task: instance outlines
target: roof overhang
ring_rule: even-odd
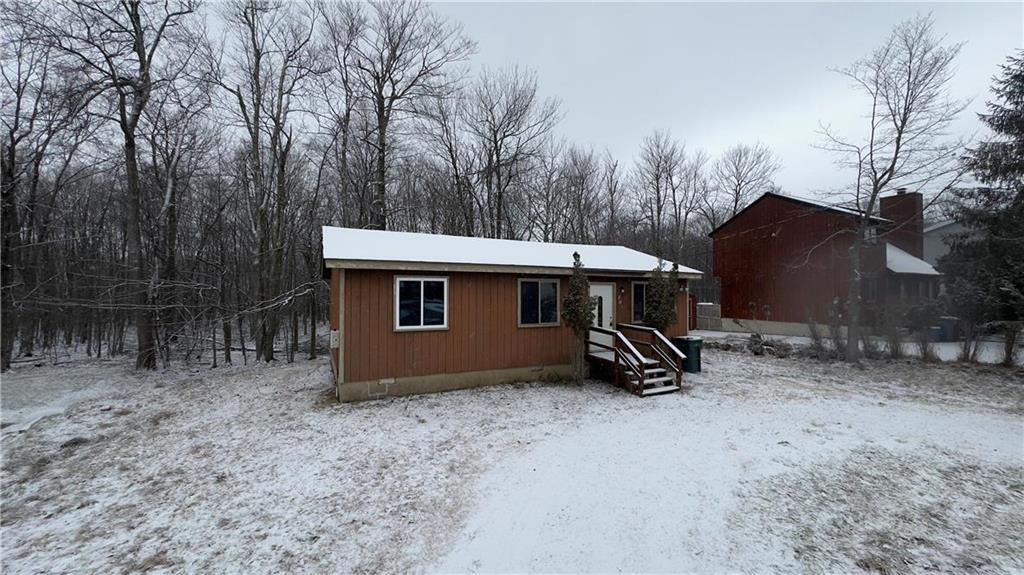
[[[941,275],[931,264],[905,251],[890,243],[885,243],[886,269],[890,272],[901,275],[910,275],[936,277]]]
[[[570,276],[574,269],[570,267],[547,267],[454,263],[395,261],[339,259],[324,259],[325,267],[331,269],[366,269],[408,271],[492,273],[556,275]],[[651,277],[652,271],[608,270],[593,268],[585,268],[587,275],[622,277]],[[681,279],[698,280],[702,278],[703,273],[685,272],[681,271],[677,273]]]

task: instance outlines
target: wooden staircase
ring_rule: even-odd
[[[639,396],[648,396],[681,391],[684,355],[660,332],[653,328],[628,324],[618,324],[615,330],[593,326],[587,342],[587,359],[593,375],[607,379]],[[622,332],[636,333],[637,337],[629,338]],[[605,337],[598,338],[595,334]],[[610,337],[611,345],[607,344]]]

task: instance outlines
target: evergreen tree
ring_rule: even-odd
[[[663,332],[677,321],[677,295],[679,286],[678,275],[678,264],[674,264],[667,273],[664,269],[663,263],[659,261],[658,266],[653,269],[651,279],[647,285],[644,320],[647,325]]]
[[[953,217],[970,231],[949,238],[950,252],[939,261],[939,269],[944,273],[950,302],[953,308],[970,325],[986,324],[1006,337],[1006,364],[1012,364],[1016,340],[1024,320],[1024,222],[1024,50],[1009,58],[992,88],[996,100],[987,103],[988,113],[979,117],[993,131],[993,138],[968,151],[964,159],[965,165],[984,186],[954,191]]]
[[[577,347],[574,352],[572,364],[576,381],[583,381],[585,364],[584,358],[587,336],[593,324],[593,310],[595,303],[590,294],[590,285],[578,252],[574,252],[573,274],[570,279],[568,293],[564,299],[561,314],[563,319],[572,330],[577,340]]]

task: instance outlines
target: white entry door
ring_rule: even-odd
[[[594,283],[590,285],[590,297],[595,300],[593,326],[614,330],[615,289],[613,284]],[[591,332],[590,339],[609,346],[613,346],[613,336]],[[593,352],[603,350],[594,346]]]

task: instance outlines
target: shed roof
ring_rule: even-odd
[[[895,273],[906,274],[929,275],[936,276],[940,275],[931,264],[901,249],[890,243],[886,243],[886,268]]]
[[[332,260],[340,267],[345,267],[344,262],[360,264],[364,267],[384,268],[400,264],[410,269],[422,264],[466,266],[484,266],[498,268],[545,268],[555,273],[571,271],[574,252],[578,252],[584,265],[590,271],[604,271],[626,273],[649,273],[657,266],[659,258],[622,246],[551,243],[416,233],[370,230],[323,226],[323,258],[330,264]],[[681,276],[696,279],[702,275],[700,271],[680,265],[679,270]]]

